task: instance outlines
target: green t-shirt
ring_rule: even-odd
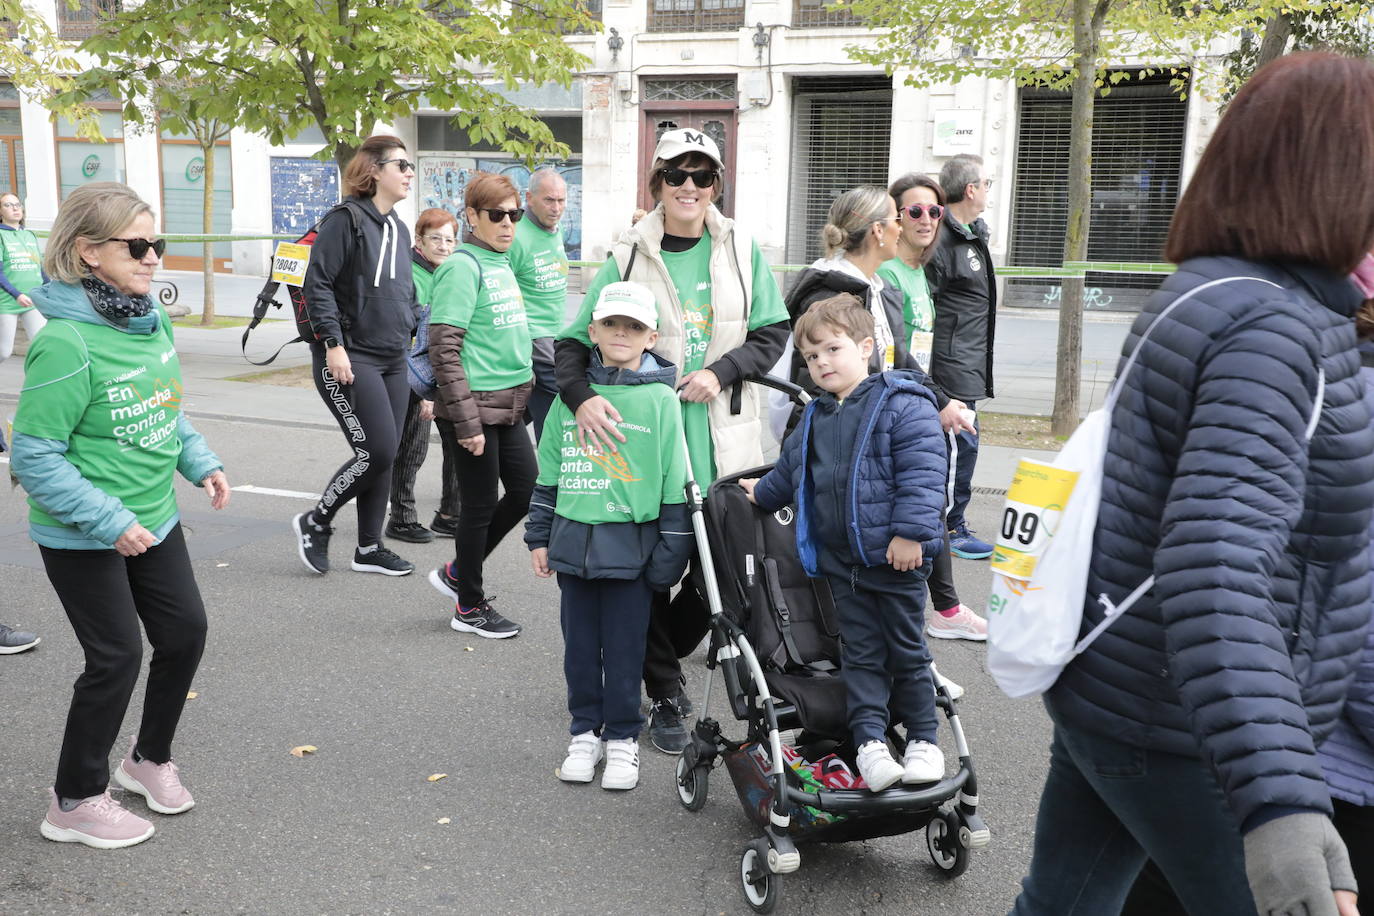
[[[577,445],[576,418],[560,398],[554,400],[539,446],[538,485],[557,485],[555,514],[582,523],[632,522],[641,523],[659,518],[662,505],[685,503],[686,464],[681,445],[681,407],[672,389],[662,383],[632,385],[592,385],[594,390],[614,405],[623,418],[618,427],[627,440],[617,444],[617,451],[591,455]]]
[[[463,244],[435,270],[430,294],[432,309],[430,324],[445,324],[466,330],[462,351],[462,361],[470,388],[474,391],[499,391],[519,386],[532,379],[532,343],[524,311],[522,295],[505,255],[472,244]]]
[[[434,282],[435,273],[412,260],[412,276],[418,304],[423,307],[429,305]]]
[[[28,229],[9,230],[0,228],[0,260],[9,283],[23,294],[43,283],[41,266],[42,254],[35,234]],[[0,314],[16,314],[28,311],[14,297],[0,289]]]
[[[551,232],[544,229],[528,214],[516,225],[515,238],[509,253],[509,263],[523,294],[531,338],[552,337],[559,332],[565,319],[568,266],[561,224]]]
[[[712,280],[709,271],[711,240],[709,232],[704,232],[702,239],[687,252],[661,252],[677,295],[685,324],[683,364],[680,368],[680,376],[704,367],[705,353],[713,329]],[[755,242],[752,247],[752,296],[746,325],[750,331],[789,319],[778,285]],[[713,446],[708,423],[707,405],[683,403],[683,422],[691,458],[694,479],[704,488],[716,478]],[[621,278],[615,259],[611,257],[597,273],[586,291],[580,312],[558,336],[577,339],[590,348],[587,330],[595,303],[602,288]],[[646,258],[645,269],[654,269]],[[665,313],[660,303],[660,316]]]
[[[50,319],[31,344],[25,363],[24,387],[14,421],[14,432],[68,443],[66,458],[97,489],[119,500],[147,530],[156,532],[177,513],[172,480],[183,445],[177,428],[182,398],[182,377],[166,314],[162,312],[159,330],[151,335],[126,333],[108,326],[61,319]],[[65,527],[30,498],[30,521],[37,526]]]
[[[886,282],[902,292],[904,305],[903,309],[907,341],[916,332],[933,332],[934,314],[924,270],[920,268],[913,268],[900,258],[892,258],[879,266],[877,273]]]

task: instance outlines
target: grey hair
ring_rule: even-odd
[[[107,241],[120,232],[141,214],[154,212],[151,206],[140,198],[132,188],[119,182],[95,182],[79,186],[62,202],[50,233],[44,253],[43,268],[52,279],[67,283],[78,283],[92,272],[82,258],[77,244],[79,239],[95,243]]]
[[[564,181],[563,177],[555,168],[541,168],[530,175],[529,181],[527,187],[527,193],[537,193],[544,183],[555,178]]]
[[[848,190],[840,194],[831,205],[826,223],[821,232],[821,241],[828,257],[833,257],[842,252],[849,252],[861,249],[869,235],[869,229],[874,223],[887,217],[890,198],[886,189],[878,186],[865,185]]]
[[[958,154],[946,161],[940,172],[939,180],[949,204],[957,203],[965,199],[967,186],[979,182],[983,158],[973,154]]]

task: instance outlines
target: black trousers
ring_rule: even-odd
[[[561,592],[560,617],[565,646],[564,667],[572,735],[595,731],[606,741],[637,737],[644,723],[639,709],[639,686],[652,591],[642,577],[634,580],[606,579],[590,580],[559,572],[558,579]]]
[[[181,529],[177,524],[159,544],[140,556],[125,558],[113,550],[68,550],[40,547],[44,567],[85,653],[85,669],[75,683],[53,790],[62,798],[85,798],[105,792],[109,777],[109,755],[123,722],[141,666],[142,648],[141,621],[153,650],[136,750],[142,757],[162,764],[171,759],[171,744],[205,645],[207,621]]]
[[[485,442],[483,455],[475,456],[458,444],[453,424],[442,418],[435,418],[440,436],[453,453],[461,504],[461,515],[455,539],[455,557],[453,571],[458,581],[459,604],[472,608],[485,598],[483,578],[484,560],[527,514],[537,472],[537,463],[531,440],[524,425],[482,427]]]
[[[314,510],[315,521],[329,525],[339,510],[350,501],[356,501],[359,547],[379,543],[389,494],[391,471],[398,449],[409,396],[405,362],[400,353],[393,359],[382,359],[359,353],[349,353],[354,379],[351,385],[338,384],[326,366],[324,345],[312,341],[311,348],[314,383],[320,396],[339,424],[354,454],[336,471]]]
[[[428,454],[430,422],[420,420],[420,399],[412,391],[403,423],[400,442],[392,470],[389,501],[391,522],[398,524],[415,524],[419,521],[416,509],[414,494],[415,479]],[[446,444],[443,449],[442,493],[439,511],[442,515],[452,517],[458,514],[459,506],[453,479],[453,458]]]

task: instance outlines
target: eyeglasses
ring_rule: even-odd
[[[982,180],[982,185],[984,189],[989,190],[993,187],[993,178],[986,178]]]
[[[690,176],[696,188],[704,188],[714,186],[719,173],[715,170],[709,168],[689,170],[673,167],[660,168],[659,173],[670,187],[681,187]]]
[[[393,158],[395,159],[378,160],[378,166],[380,167],[392,162],[397,163],[399,171],[403,173],[408,172],[414,172],[416,169],[416,165],[407,159],[403,158]]]
[[[24,205],[20,202],[16,201],[17,202],[8,202],[0,203],[0,207],[18,209],[22,209]]]
[[[420,237],[434,245],[456,245],[456,239],[452,237],[429,234]]]
[[[109,238],[106,242],[122,242],[127,246],[130,256],[136,260],[142,260],[151,248],[159,259],[163,256],[167,244],[166,240],[161,238],[154,240],[139,238]]]
[[[943,217],[944,207],[937,204],[924,205],[914,204],[904,208],[899,212],[899,216],[914,221],[919,220],[923,215],[928,217],[931,221],[938,221]]]
[[[520,209],[506,210],[498,208],[473,208],[480,213],[486,213],[490,221],[497,224],[503,222],[508,218],[511,220],[512,224],[520,222],[524,215],[524,211]]]

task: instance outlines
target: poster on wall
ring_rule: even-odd
[[[317,220],[340,200],[338,171],[334,160],[323,161],[307,158],[275,157],[271,158],[270,171],[273,233],[301,235],[311,228]]]
[[[418,157],[418,173],[419,185],[417,211],[433,207],[448,210],[463,224],[463,195],[469,175],[478,170],[508,176],[522,195],[528,186],[531,170],[515,159],[481,154],[420,153]],[[581,259],[582,170],[580,162],[561,162],[540,166],[554,168],[566,179],[568,200],[562,223],[567,253],[570,260]]]

